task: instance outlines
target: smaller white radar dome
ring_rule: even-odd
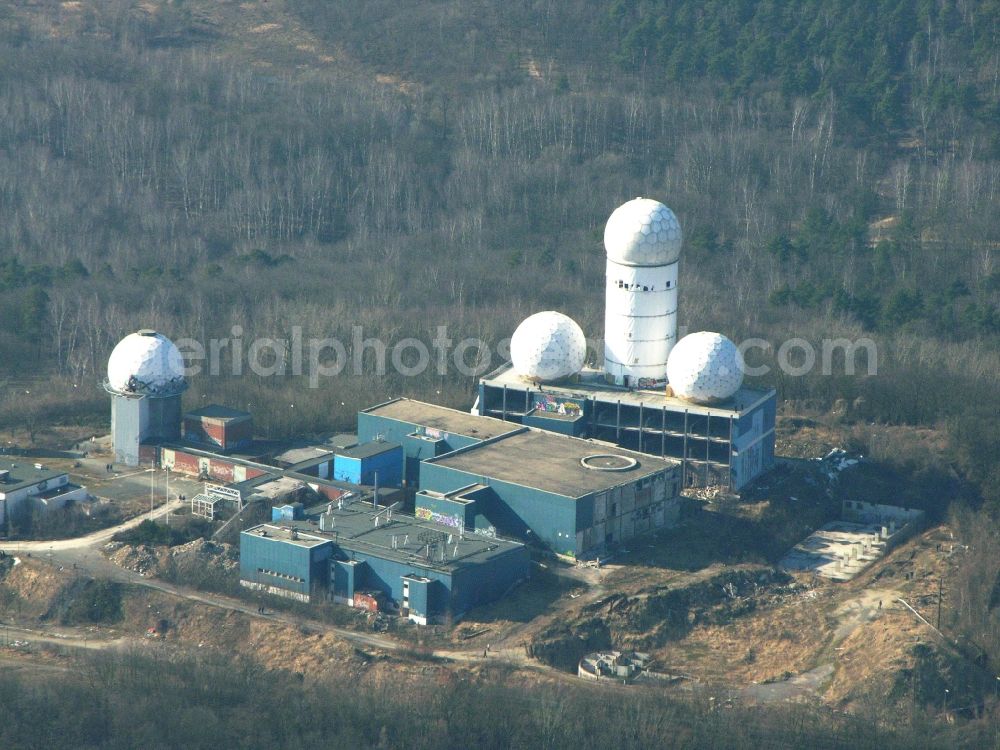
[[[582,369],[586,355],[586,339],[580,326],[568,316],[555,311],[545,311],[534,314],[523,321],[514,332],[510,345],[512,364],[518,375],[533,381],[553,381],[573,375]]]
[[[660,266],[675,263],[679,258],[682,242],[682,232],[676,216],[669,208],[659,201],[640,197],[622,204],[612,213],[605,227],[604,242],[608,259],[624,265],[637,266]]]
[[[677,397],[701,403],[710,403],[724,400],[735,394],[742,384],[744,375],[744,361],[736,345],[728,338],[718,333],[710,332],[698,332],[683,337],[671,350],[667,364],[667,374],[669,385]]]
[[[182,391],[186,386],[183,357],[174,343],[164,335],[152,330],[141,330],[122,339],[111,353],[108,362],[108,387],[115,392],[130,394],[168,394]]]

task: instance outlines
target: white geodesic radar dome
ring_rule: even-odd
[[[108,362],[108,387],[114,391],[127,394],[164,394],[182,391],[186,386],[183,357],[174,343],[164,335],[152,330],[141,330],[127,336],[119,342],[110,355]]]
[[[710,332],[697,332],[683,337],[671,350],[667,364],[667,374],[669,385],[677,397],[701,403],[710,403],[724,400],[735,394],[742,384],[744,375],[744,361],[736,345],[728,338],[718,333]]]
[[[674,264],[679,258],[682,242],[682,232],[676,217],[668,207],[658,201],[640,197],[627,202],[616,209],[609,218],[605,228],[604,241],[608,259],[624,265],[639,266],[656,266]]]
[[[535,381],[549,381],[561,379],[579,372],[583,366],[586,355],[586,339],[580,326],[568,316],[555,311],[545,311],[534,314],[523,321],[514,332],[510,347],[512,363],[515,371],[524,378]]]

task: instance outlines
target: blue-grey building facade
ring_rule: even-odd
[[[256,533],[246,531],[240,534],[240,582],[244,587],[305,602],[312,602],[323,596],[329,587],[332,547],[326,540],[271,525],[263,525],[255,528]]]
[[[424,460],[472,446],[499,435],[513,431],[517,428],[498,420],[483,420],[467,413],[418,401],[400,398],[361,411],[358,415],[358,440],[363,443],[381,439],[401,444],[404,456],[403,483],[411,490],[420,486],[421,465]]]
[[[404,458],[403,449],[398,443],[376,440],[338,451],[334,457],[333,476],[335,480],[355,484],[378,485],[388,487],[400,487],[403,478]]]
[[[358,607],[376,599],[384,602],[389,609],[419,624],[459,618],[471,608],[494,601],[529,575],[530,558],[526,546],[510,540],[456,532],[453,528],[425,522],[413,517],[356,503],[338,507],[333,503],[307,513],[306,520],[262,524],[240,533],[240,584],[251,589],[308,602],[331,600]]]
[[[467,530],[471,519],[476,533],[497,533],[539,543],[560,555],[572,558],[597,556],[623,541],[676,523],[682,477],[679,463],[541,431],[524,428],[471,447],[425,461],[421,469],[421,487],[415,498],[416,516]]]

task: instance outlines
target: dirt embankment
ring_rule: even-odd
[[[43,558],[25,557],[10,556],[0,559],[0,620],[15,626],[46,629],[80,625],[88,626],[112,624],[121,620],[122,586],[107,580],[93,578],[77,570],[56,564]]]
[[[49,612],[67,586],[75,576],[65,569],[25,555],[19,556],[7,555],[0,563],[0,615],[9,620],[39,619]]]
[[[297,626],[278,621],[252,617],[240,612],[212,607],[182,599],[162,592],[141,589],[130,591],[125,601],[125,614],[121,627],[138,637],[142,636],[178,648],[201,650],[214,650],[251,657],[269,668],[283,669],[312,677],[320,677],[328,669],[345,670],[353,674],[361,664],[351,645],[331,634],[316,634]]]
[[[274,620],[255,618],[239,612],[207,606],[157,591],[121,585],[87,576],[44,559],[11,556],[0,560],[0,620],[39,631],[64,632],[67,644],[72,644],[77,634],[85,633],[91,644],[103,641],[115,644],[163,643],[182,650],[212,650],[252,657],[268,668],[284,669],[317,679],[333,669],[361,677],[381,655],[359,655],[353,646],[329,633],[313,633],[301,627]],[[155,560],[179,559],[194,566],[207,557],[210,564],[226,567],[234,564],[224,546],[198,540],[171,550],[164,548],[148,554]],[[126,562],[144,560],[146,551],[125,545],[114,551]]]
[[[650,587],[630,595],[615,593],[583,607],[578,616],[554,623],[537,635],[529,645],[531,655],[548,664],[571,671],[575,670],[579,659],[588,652],[610,648],[645,651],[655,650],[670,642],[684,638],[693,628],[704,625],[723,625],[803,587],[780,570],[762,566],[742,566],[716,572],[702,579],[671,586]]]

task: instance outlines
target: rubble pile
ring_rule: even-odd
[[[129,545],[119,542],[109,542],[103,549],[113,563],[125,569],[130,570],[144,576],[156,574],[159,566],[159,560],[155,549],[148,545]]]
[[[171,548],[170,555],[177,563],[220,566],[223,570],[228,571],[238,568],[239,564],[233,546],[225,543],[218,543],[199,538],[185,544]]]

